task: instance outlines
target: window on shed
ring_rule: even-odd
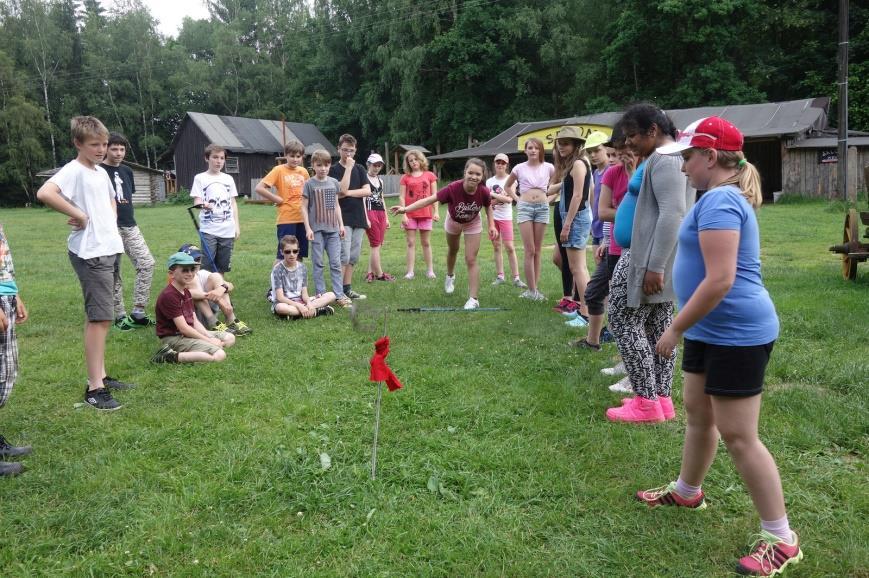
[[[239,173],[239,157],[226,157],[225,164],[225,172],[228,173],[235,174]]]

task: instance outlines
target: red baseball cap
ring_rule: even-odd
[[[689,148],[700,148],[730,151],[741,151],[744,140],[742,133],[731,123],[722,118],[713,116],[697,120],[680,133],[678,141],[657,148],[658,153],[668,155],[678,153]]]

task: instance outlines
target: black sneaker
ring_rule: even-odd
[[[0,476],[15,476],[23,472],[24,468],[21,463],[13,462],[0,462]]]
[[[334,314],[334,308],[328,305],[316,309],[316,316],[328,316]]]
[[[14,446],[8,443],[8,441],[0,434],[0,458],[22,456],[31,454],[32,450],[32,446]]]
[[[167,345],[163,345],[151,359],[152,363],[178,363],[178,352],[172,349]]]
[[[119,409],[123,406],[112,397],[109,391],[105,387],[92,390],[86,391],[84,398],[85,402],[95,409],[103,411],[114,411]]]
[[[140,327],[157,325],[154,319],[146,315],[139,317],[134,314],[130,314],[129,318],[134,325]]]
[[[104,386],[111,389],[122,390],[132,389],[136,387],[135,384],[128,383],[122,382],[116,379],[109,376],[103,378],[102,382]]]
[[[578,348],[583,349],[589,349],[595,351],[601,351],[601,345],[588,342],[586,338],[581,338],[575,340],[568,343],[569,346]]]

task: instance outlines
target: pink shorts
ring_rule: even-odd
[[[371,225],[366,231],[370,247],[380,247],[383,243],[386,229],[387,217],[385,211],[372,210],[367,212],[367,215]]]
[[[402,223],[402,228],[409,230],[414,230],[431,231],[433,227],[433,220],[430,218],[421,218],[417,219],[408,216],[406,220],[406,224]]]
[[[482,222],[479,213],[475,219],[468,223],[456,223],[448,214],[444,222],[444,229],[448,234],[457,235],[463,232],[466,234],[480,234],[482,231]]]
[[[499,233],[499,239],[503,241],[514,241],[514,235],[513,220],[495,220],[495,226]]]

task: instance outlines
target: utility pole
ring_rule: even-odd
[[[844,201],[849,201],[848,180],[848,56],[849,34],[849,0],[839,0],[839,22],[838,65],[838,148],[837,177],[839,192]]]

